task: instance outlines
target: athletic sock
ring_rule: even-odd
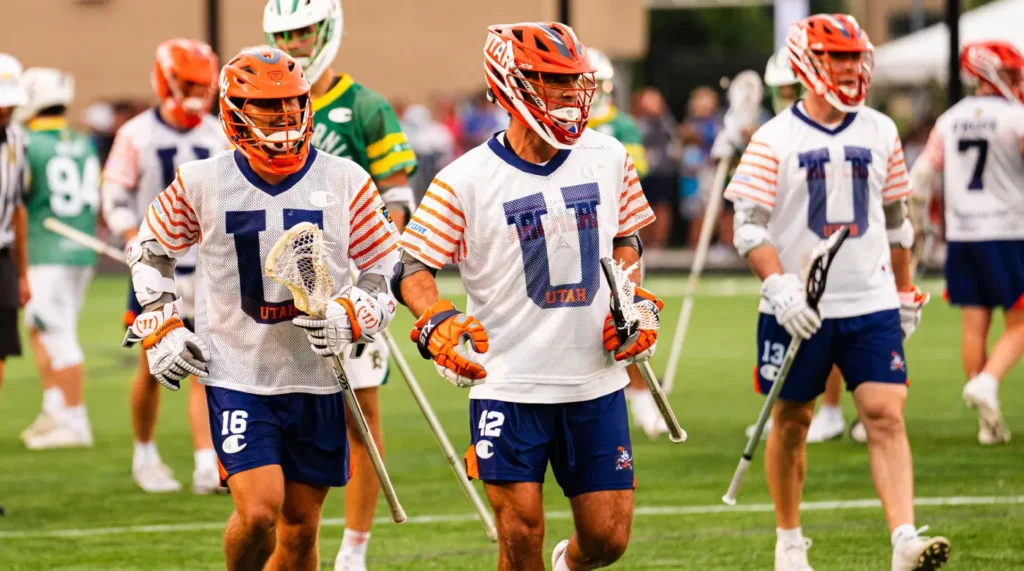
[[[553,571],[571,571],[566,561],[566,552],[563,552],[558,560],[553,567]]]
[[[836,418],[842,419],[843,415],[841,406],[836,406],[822,405],[819,409],[819,414],[825,417]]]
[[[66,416],[69,428],[77,432],[85,432],[91,429],[87,413],[86,407],[80,404],[80,405],[66,409]]]
[[[912,524],[903,524],[896,527],[893,531],[891,537],[891,544],[895,547],[899,541],[912,538],[917,536],[917,532],[916,527]]]
[[[145,443],[134,441],[133,468],[152,462],[158,463],[161,460],[154,441]]]
[[[63,394],[59,387],[53,387],[44,391],[43,396],[42,411],[46,414],[52,417],[57,417],[61,415],[66,407]]]
[[[341,551],[346,554],[364,559],[366,554],[368,544],[371,534],[370,532],[361,532],[345,528],[343,535]]]
[[[798,527],[793,529],[787,529],[777,528],[777,541],[787,544],[803,543],[802,527]]]
[[[212,448],[206,448],[193,451],[194,452],[195,471],[204,471],[217,470],[217,458],[216,451]]]

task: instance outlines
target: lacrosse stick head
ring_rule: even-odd
[[[334,284],[326,260],[326,249],[322,232],[315,224],[303,222],[285,231],[272,248],[266,260],[264,269],[267,276],[286,286],[292,294],[295,307],[306,314],[316,317],[324,316],[325,309],[332,296]]]
[[[617,328],[620,345],[626,346],[632,343],[639,335],[641,329],[658,329],[658,316],[648,310],[643,306],[634,305],[635,286],[628,276],[638,270],[639,264],[634,264],[627,267],[624,263],[605,257],[600,260],[602,270],[611,290],[610,311]]]
[[[825,290],[827,275],[830,266],[841,245],[849,235],[850,227],[844,225],[808,253],[807,258],[801,266],[801,276],[807,285],[807,302],[810,307],[816,309]]]

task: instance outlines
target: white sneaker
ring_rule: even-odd
[[[854,441],[861,444],[866,444],[868,439],[865,425],[858,418],[850,425],[849,432],[850,438]]]
[[[846,428],[845,421],[840,410],[838,411],[830,409],[828,410],[821,408],[813,417],[808,430],[806,441],[808,443],[819,443],[842,436]]]
[[[193,473],[193,493],[197,495],[207,495],[227,493],[227,488],[221,486],[220,475],[218,469],[196,469]]]
[[[365,560],[365,556],[360,556],[341,548],[336,558],[334,566],[334,571],[367,571]]]
[[[950,541],[944,537],[928,537],[915,535],[899,539],[893,548],[892,564],[891,571],[930,571],[942,568],[949,558],[950,548]],[[927,525],[917,530],[917,535],[927,530]]]
[[[30,434],[25,440],[26,447],[30,450],[39,450],[65,448],[89,448],[93,446],[91,430],[75,430],[67,425],[55,424],[51,430]]]
[[[567,549],[570,542],[569,540],[562,540],[557,544],[553,550],[551,558],[551,567],[554,571],[559,560]]]
[[[20,439],[25,443],[32,436],[41,433],[49,431],[58,426],[53,417],[44,412],[41,411],[32,423],[24,430],[20,434]]]
[[[979,443],[986,445],[1008,443],[1011,435],[1001,414],[998,398],[998,382],[987,375],[978,375],[969,381],[964,387],[962,394],[963,399],[969,407],[977,409],[979,417]]]
[[[762,441],[767,439],[769,433],[772,428],[773,424],[773,419],[769,418],[766,423],[762,431],[761,438]],[[745,430],[745,434],[748,439],[752,437],[756,428],[756,423],[748,426]]]
[[[150,462],[133,467],[133,477],[136,483],[145,491],[149,493],[161,493],[176,492],[181,490],[182,486],[173,476],[172,470],[166,465],[158,461],[156,462]]]
[[[643,390],[635,393],[631,401],[631,410],[634,424],[643,430],[651,440],[656,440],[659,436],[668,432],[668,427],[661,415],[653,398],[649,391]]]
[[[809,564],[807,556],[807,550],[811,547],[812,543],[811,539],[807,538],[803,538],[798,542],[789,542],[777,541],[775,552],[775,571],[813,571],[813,569]]]

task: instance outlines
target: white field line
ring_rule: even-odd
[[[222,530],[226,522],[199,522],[172,524],[34,531],[0,531],[0,540],[47,538],[67,538],[191,531]],[[635,516],[667,516],[739,513],[772,513],[774,508],[772,504],[760,503],[731,507],[723,505],[636,507]],[[1024,496],[984,496],[980,497],[952,497],[918,498],[913,503],[917,506],[1024,505]],[[876,499],[806,502],[801,505],[801,511],[818,511],[881,508],[881,502]],[[474,522],[477,518],[475,514],[463,514],[411,516],[403,525]],[[547,520],[569,520],[572,516],[571,511],[548,511],[545,516]],[[340,527],[344,525],[344,518],[327,518],[321,521],[322,527]],[[389,524],[390,518],[376,518],[375,524]]]

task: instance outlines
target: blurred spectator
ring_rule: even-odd
[[[432,97],[433,117],[444,126],[449,131],[455,146],[454,145],[453,159],[463,153],[465,149],[461,146],[460,141],[462,138],[462,125],[458,116],[458,108],[456,99],[448,95],[439,94]]]
[[[679,188],[680,199],[679,210],[681,216],[687,225],[686,247],[690,249],[696,248],[700,234],[701,220],[704,209],[704,203],[701,193],[701,186],[703,174],[706,169],[708,157],[701,147],[701,137],[692,124],[685,122],[679,128],[679,138],[682,145],[681,162],[681,172]]]
[[[427,106],[416,104],[406,107],[401,118],[402,131],[406,134],[410,146],[416,155],[418,163],[417,169],[409,182],[415,194],[417,203],[421,200],[428,186],[438,172],[454,158],[455,148],[454,138],[445,125],[435,120]]]
[[[487,101],[486,91],[481,91],[474,96],[464,113],[462,123],[463,127],[461,144],[464,149],[469,149],[480,145],[488,140],[493,134],[506,128],[509,123],[509,117],[500,107]]]
[[[680,148],[676,136],[677,122],[669,110],[661,93],[653,87],[643,89],[635,99],[634,117],[637,121],[648,163],[648,174],[641,182],[646,196],[657,218],[655,222],[641,230],[641,237],[646,247],[655,250],[665,249],[672,225],[673,211],[673,200],[678,188],[678,171],[677,160],[680,153]]]

